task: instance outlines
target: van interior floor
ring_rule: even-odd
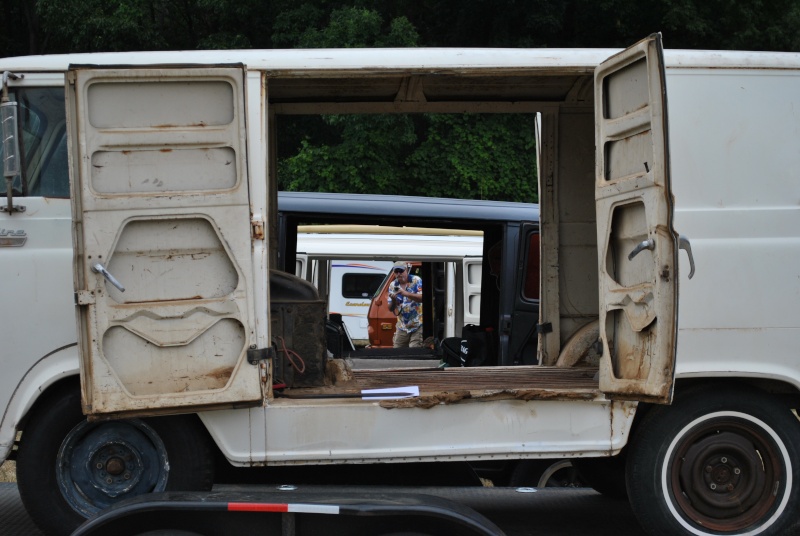
[[[363,360],[372,362],[373,368],[365,368],[367,363],[358,363],[356,368],[352,359],[332,360],[338,363],[340,371],[330,386],[294,388],[285,390],[283,396],[291,398],[323,398],[327,395],[335,398],[352,396],[356,397],[365,389],[398,388],[408,386],[418,386],[421,397],[445,393],[468,392],[469,396],[459,398],[472,398],[493,397],[531,399],[593,399],[599,394],[597,367],[562,368],[558,367],[522,366],[452,367],[438,368],[438,361],[416,361],[416,366],[390,366],[399,364],[392,359],[382,360]]]

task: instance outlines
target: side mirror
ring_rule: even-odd
[[[0,121],[2,125],[3,168],[4,176],[7,181],[12,181],[20,172],[18,129],[18,109],[17,102],[9,101],[5,93],[0,106]]]
[[[11,214],[24,211],[24,207],[13,206],[13,179],[20,174],[20,155],[18,129],[18,102],[10,101],[8,95],[8,78],[16,80],[21,77],[7,71],[2,74],[2,98],[0,98],[0,133],[2,137],[3,159],[3,173],[7,183],[7,206],[0,209]]]

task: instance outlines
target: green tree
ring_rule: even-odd
[[[535,136],[535,116],[531,114],[490,114],[482,115],[462,114],[428,115],[430,123],[426,138],[406,160],[411,182],[431,196],[530,202],[538,202]]]
[[[274,16],[269,3],[257,0],[26,0],[35,3],[35,13],[42,27],[40,49],[45,52],[80,52],[233,48],[270,47],[269,32]]]
[[[405,190],[399,170],[403,169],[404,156],[417,139],[410,117],[403,115],[329,115],[323,117],[325,122],[339,131],[340,141],[328,144],[313,144],[307,139],[302,140],[298,153],[279,161],[279,186],[285,190],[363,193],[403,193],[409,195],[413,193]]]
[[[361,193],[389,193],[396,189],[405,157],[416,141],[415,127],[411,119],[403,115],[327,115],[319,118],[284,118],[280,127],[281,147],[287,149],[289,154],[279,152],[278,179],[280,188],[291,190],[329,191]],[[273,40],[306,48],[339,47],[412,46],[416,44],[417,34],[406,18],[400,17],[385,24],[381,16],[373,10],[354,7],[346,7],[333,11],[328,20],[322,20],[322,11],[302,6],[279,15]],[[313,20],[314,24],[303,26],[302,20]]]
[[[278,14],[272,41],[278,46],[286,46],[294,48],[359,48],[382,47],[408,47],[417,46],[418,34],[406,17],[400,16],[392,19],[386,24],[383,17],[375,10],[356,7],[343,7],[332,11],[328,18],[322,9],[311,4],[302,4],[298,7]]]
[[[54,51],[85,52],[160,49],[168,47],[163,33],[156,31],[159,19],[167,15],[156,4],[147,0],[86,0],[80,3],[67,0],[38,0],[37,11],[44,29],[42,47],[46,52]]]

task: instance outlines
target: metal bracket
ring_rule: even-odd
[[[553,323],[545,322],[547,323],[536,324],[536,333],[539,335],[549,333],[553,331],[552,324]]]
[[[1,212],[16,213],[14,212],[22,213],[26,211],[26,206],[18,205],[11,205],[11,207],[7,206],[0,206],[0,212]]]
[[[260,348],[250,347],[247,352],[247,358],[248,362],[252,365],[257,365],[261,361],[274,359],[276,355],[275,347]]]
[[[90,291],[86,290],[81,290],[74,293],[75,304],[83,306],[84,305],[91,305],[95,304],[95,298],[94,294]]]
[[[265,238],[264,226],[264,222],[260,220],[255,220],[255,219],[251,221],[252,236],[253,240],[264,240]]]

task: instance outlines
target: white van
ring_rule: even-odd
[[[781,535],[795,522],[800,504],[800,362],[797,355],[800,313],[793,299],[800,294],[800,180],[800,54],[662,50],[659,35],[624,50],[472,49],[194,51],[1,58],[9,98],[19,103],[24,159],[4,157],[12,190],[0,215],[0,278],[3,282],[0,458],[16,455],[20,495],[35,521],[51,532],[67,532],[88,516],[126,497],[154,490],[209,488],[216,456],[238,467],[260,466],[565,458],[587,465],[595,488],[625,490],[643,529],[653,535]],[[495,329],[503,352],[516,338],[522,350],[498,355],[498,367],[350,371],[346,362],[324,358],[324,306],[313,286],[290,275],[274,286],[270,269],[278,265],[274,147],[280,133],[276,119],[295,114],[454,113],[535,113],[541,118],[540,159],[528,178],[539,181],[538,242],[527,240],[533,213],[504,226],[480,221],[481,203],[474,203],[468,216],[455,214],[459,200],[436,200],[441,212],[425,226],[483,229],[486,246],[501,236],[505,262],[495,288],[484,262],[480,322]],[[371,389],[417,387],[420,396],[376,401]],[[275,368],[291,362],[302,370],[291,385],[276,383]],[[697,267],[679,248],[690,249],[675,228],[690,237]],[[537,248],[541,254],[540,271],[525,262]],[[67,168],[72,175],[72,200],[63,186]],[[406,198],[402,211],[413,216],[416,204]]]
[[[463,325],[479,321],[480,284],[469,285],[469,277],[464,276],[465,259],[472,266],[471,271],[480,273],[483,240],[481,231],[474,231],[404,227],[352,225],[307,225],[298,227],[295,274],[315,284],[321,295],[328,297],[328,313],[340,313],[350,338],[358,347],[373,344],[368,335],[369,322],[367,313],[374,298],[395,261],[423,261],[440,263],[439,276],[425,283],[425,289],[434,295],[433,310],[426,314],[426,321],[435,322],[435,311],[440,310],[444,312],[440,321],[444,330],[432,335],[440,339],[458,335]]]

